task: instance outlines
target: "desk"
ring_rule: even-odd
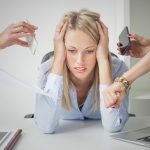
[[[23,129],[22,136],[16,144],[14,149],[17,150],[69,150],[67,149],[74,150],[131,150],[135,149],[138,150],[148,150],[148,148],[112,139],[109,135],[111,135],[103,129],[100,121],[93,120],[77,121],[79,120],[69,121],[65,121],[61,120],[59,128],[55,134],[43,134],[36,126],[33,119],[25,119],[23,118],[25,114],[34,112],[34,101],[35,103],[34,95],[31,91],[26,88],[20,86],[7,79],[5,80],[0,76],[2,78],[0,81],[0,130],[14,130],[19,128]],[[126,131],[143,128],[144,127],[150,126],[150,117],[131,117],[123,130]]]
[[[117,150],[121,148],[121,150],[130,150],[134,149],[139,150],[147,150],[148,148],[128,143],[125,142],[112,139],[108,136],[111,134],[103,130],[102,126],[100,121],[90,120],[80,121],[76,120],[72,121],[66,121],[62,120],[60,121],[60,125],[56,133],[54,134],[45,134],[41,133],[39,129],[36,126],[33,119],[27,119],[21,118],[23,119],[14,120],[14,122],[10,122],[7,120],[0,123],[0,127],[3,129],[13,129],[22,128],[23,132],[21,137],[15,146],[14,150],[51,150],[49,149],[56,150],[63,150],[67,149],[76,150]],[[150,117],[132,117],[134,118],[130,118],[128,123],[124,129],[124,131],[130,131],[128,130],[138,129],[143,127],[150,126]]]

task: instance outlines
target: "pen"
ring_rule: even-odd
[[[23,129],[18,129],[15,133],[11,139],[5,147],[4,150],[12,150],[13,147],[19,138],[21,134],[22,130]]]

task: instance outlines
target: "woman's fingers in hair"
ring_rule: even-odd
[[[103,33],[108,34],[108,29],[105,24],[101,21],[100,22],[96,21],[96,23],[98,30],[100,34],[105,34]]]
[[[103,34],[103,30],[101,26],[100,22],[96,21],[96,23],[98,30],[100,34]]]
[[[108,27],[101,21],[100,20],[101,26],[105,34],[108,34]]]
[[[55,32],[57,34],[59,34],[60,33],[64,23],[61,21],[60,21],[56,27]]]
[[[64,35],[66,31],[67,26],[67,22],[63,23],[65,22],[61,21],[62,22],[58,22],[60,23],[56,26],[55,35],[65,36]]]
[[[65,36],[63,35],[65,35],[68,23],[66,21],[63,25],[62,29],[60,33],[60,36],[63,37]]]

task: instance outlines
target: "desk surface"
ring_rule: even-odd
[[[43,134],[36,126],[33,119],[23,119],[24,115],[28,113],[32,113],[34,108],[34,95],[27,89],[22,87],[22,88],[18,85],[13,83],[13,81],[8,81],[8,79],[4,81],[4,79],[0,76],[2,78],[0,81],[0,130],[15,130],[19,128],[23,129],[22,136],[16,144],[14,149],[17,150],[62,150],[66,149],[77,150],[119,150],[117,149],[126,150],[130,150],[134,149],[139,150],[147,150],[148,148],[125,142],[112,139],[109,135],[111,135],[103,129],[100,121],[90,120],[80,121],[76,120],[72,121],[65,121],[61,120],[59,128],[55,134]],[[139,129],[145,127],[150,126],[150,117],[131,117],[125,127],[124,131]],[[1,145],[0,149],[3,147]]]
[[[54,134],[45,134],[41,133],[39,129],[36,126],[33,119],[26,119],[22,118],[22,119],[15,120],[11,122],[7,120],[0,123],[0,127],[3,129],[7,130],[20,128],[24,129],[21,137],[15,146],[15,150],[46,150],[53,149],[57,150],[64,149],[81,150],[90,150],[94,149],[95,150],[106,149],[117,150],[121,148],[123,150],[129,150],[133,149],[140,150],[147,150],[148,148],[125,142],[112,139],[109,135],[111,134],[103,130],[102,126],[100,121],[90,120],[80,121],[76,120],[72,121],[65,121],[61,120],[60,125],[56,133]],[[130,118],[128,123],[124,129],[124,131],[127,131],[137,129],[144,127],[150,126],[150,117],[135,117],[131,118]]]

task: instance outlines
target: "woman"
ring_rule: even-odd
[[[116,95],[116,100],[115,98],[112,100],[117,101],[118,101],[118,105],[120,104],[123,99],[124,95],[125,95],[126,89],[124,85],[120,82],[118,82],[121,78],[124,79],[124,83],[125,81],[128,85],[128,86],[132,84],[136,79],[150,71],[150,39],[142,37],[142,36],[135,34],[130,34],[129,37],[133,39],[131,42],[131,47],[129,51],[125,54],[128,56],[139,58],[141,58],[141,60],[139,62],[126,72],[121,75],[121,77],[118,77],[116,81],[117,82],[115,82],[103,91],[103,95],[104,99],[108,99],[111,95]],[[118,45],[119,54],[121,54],[122,49],[120,45]],[[112,105],[111,100],[110,103],[109,102],[108,107]]]
[[[54,39],[54,58],[49,60],[42,64],[39,68],[39,86],[47,92],[51,96],[47,97],[42,95],[37,95],[36,99],[35,120],[36,124],[41,128],[44,133],[51,133],[55,132],[59,122],[59,118],[68,119],[79,119],[84,120],[85,118],[92,119],[101,119],[104,129],[113,132],[120,131],[124,126],[128,119],[128,95],[127,93],[119,109],[115,103],[109,108],[107,106],[109,99],[104,101],[103,97],[100,98],[101,92],[112,82],[115,77],[120,75],[127,70],[126,65],[121,61],[116,58],[111,59],[108,46],[109,41],[108,36],[108,30],[106,26],[100,21],[100,17],[98,13],[93,12],[86,10],[82,10],[78,12],[69,12],[64,15],[63,20],[56,28]]]

